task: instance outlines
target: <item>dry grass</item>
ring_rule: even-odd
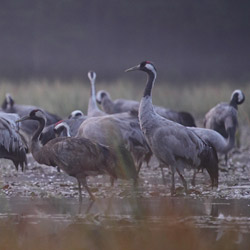
[[[81,109],[86,113],[90,91],[90,86],[88,82],[85,83],[76,81],[68,83],[59,81],[49,82],[44,80],[42,81],[37,81],[21,82],[15,85],[8,82],[1,81],[1,89],[0,100],[3,100],[5,93],[10,92],[16,101],[16,103],[40,106],[52,112],[59,114],[62,116],[67,116],[72,110]],[[239,107],[239,112],[240,118],[249,124],[250,106],[250,101],[248,97],[250,96],[250,85],[236,86],[232,86],[232,84],[223,83],[215,85],[207,83],[203,85],[194,85],[196,84],[182,86],[164,83],[157,83],[153,91],[153,103],[176,110],[190,111],[196,118],[202,118],[209,109],[221,101],[229,101],[231,94],[234,89],[241,89],[245,93],[246,99],[245,103]],[[134,99],[139,101],[143,93],[144,83],[134,85],[132,82],[124,82],[120,80],[112,83],[98,82],[96,85],[97,91],[103,89],[109,91],[113,99],[120,98]]]

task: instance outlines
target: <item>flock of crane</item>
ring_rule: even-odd
[[[145,61],[125,71],[127,72],[137,70],[144,71],[148,77],[143,96],[140,102],[122,99],[112,100],[108,92],[101,90],[96,95],[95,88],[96,73],[92,71],[88,73],[91,85],[91,94],[88,105],[87,116],[79,110],[73,111],[68,118],[63,119],[38,107],[16,104],[11,95],[6,94],[0,114],[0,157],[12,160],[17,170],[20,166],[22,171],[27,163],[26,155],[29,151],[38,163],[43,164],[61,169],[71,176],[75,177],[78,181],[79,199],[83,199],[81,186],[85,187],[92,200],[96,199],[87,185],[86,176],[109,174],[112,186],[116,178],[127,179],[133,179],[135,186],[143,163],[148,164],[153,154],[158,161],[161,170],[165,167],[169,167],[171,171],[171,195],[175,195],[175,172],[177,172],[183,184],[186,193],[188,193],[188,186],[184,176],[184,168],[194,169],[192,184],[194,185],[196,172],[202,169],[206,169],[211,179],[212,186],[218,186],[218,179],[219,173],[217,153],[227,154],[234,146],[237,126],[237,106],[243,103],[245,98],[241,90],[234,90],[229,103],[220,103],[214,107],[205,115],[204,128],[197,128],[193,116],[187,112],[178,112],[158,106],[152,105],[152,90],[157,74],[155,66],[151,62]],[[99,109],[98,103],[103,109]]]

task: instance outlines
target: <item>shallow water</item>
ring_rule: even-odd
[[[234,249],[244,249],[250,242],[250,201],[246,199],[237,200],[205,198],[198,199],[178,197],[124,198],[113,198],[97,199],[94,203],[85,198],[81,206],[75,198],[48,198],[44,199],[38,198],[1,198],[0,217],[0,230],[2,236],[9,233],[5,240],[9,246],[14,246],[21,249],[38,244],[38,248],[55,247],[62,236],[64,244],[58,244],[59,249],[69,245],[73,237],[76,248],[88,249],[90,245],[95,249],[129,249],[146,248],[154,245],[156,240],[159,249],[165,249],[164,244],[171,244],[172,249],[189,249],[189,244],[195,249],[194,245],[208,249],[213,245],[213,249],[228,249],[228,245]],[[121,246],[120,233],[128,238],[124,247]],[[115,240],[108,245],[98,242],[106,238]],[[175,241],[164,234],[174,234]],[[182,238],[182,242],[176,242],[177,235]],[[87,238],[87,242],[82,242],[80,237]],[[147,237],[151,237],[151,242],[147,243]],[[36,239],[43,239],[39,244]],[[133,234],[134,239],[127,236]],[[141,238],[137,243],[136,238]],[[4,241],[0,239],[0,245]]]
[[[211,189],[208,174],[204,172],[197,175],[197,184],[194,188],[189,185],[190,195],[185,195],[180,180],[176,177],[177,194],[175,198],[170,196],[170,175],[168,170],[164,169],[167,185],[163,184],[161,173],[155,162],[151,162],[151,168],[142,167],[138,188],[134,189],[131,181],[117,181],[114,187],[110,186],[109,178],[104,176],[90,177],[88,181],[90,188],[97,199],[94,203],[90,202],[88,194],[83,190],[83,204],[78,203],[78,191],[76,181],[62,172],[58,172],[53,168],[37,164],[29,156],[29,165],[25,172],[16,172],[13,166],[9,161],[1,160],[0,177],[0,249],[120,249],[232,249],[248,249],[250,244],[250,150],[248,146],[232,151],[227,167],[221,159],[220,164],[219,188]],[[192,171],[186,171],[185,176],[189,184],[192,177]]]

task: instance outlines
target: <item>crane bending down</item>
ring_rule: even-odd
[[[29,115],[22,117],[18,122],[29,120],[37,121],[39,125],[32,137],[31,142],[31,152],[34,158],[38,163],[50,166],[58,167],[67,173],[67,174],[76,178],[78,182],[79,198],[80,202],[82,200],[81,189],[81,184],[85,187],[92,200],[96,199],[87,185],[86,177],[91,175],[108,174],[114,178],[116,178],[115,169],[117,165],[117,157],[112,149],[100,144],[92,142],[91,140],[85,138],[67,137],[59,137],[49,141],[48,143],[43,146],[39,143],[39,137],[46,123],[46,119],[43,111],[39,109],[35,109],[30,112]]]
[[[152,102],[152,90],[157,74],[156,69],[152,63],[147,61],[144,61],[136,66],[126,70],[126,72],[131,71],[138,70],[146,72],[148,77],[147,83],[144,92],[144,94],[141,100],[139,110],[139,118],[140,126],[147,139],[148,142],[154,154],[162,165],[167,167],[170,166],[172,174],[171,179],[172,183],[171,188],[171,194],[175,194],[175,172],[177,171],[182,181],[186,193],[188,192],[187,183],[183,175],[183,169],[186,167],[195,169],[206,168],[211,178],[212,186],[218,186],[218,160],[216,150],[203,140],[196,134],[187,128],[179,124],[164,118],[155,112]]]
[[[225,153],[225,159],[227,164],[227,155],[228,151],[232,149],[234,147],[236,130],[238,125],[238,117],[237,119],[238,111],[238,105],[242,104],[246,98],[241,90],[234,90],[231,96],[231,99],[229,103],[224,103],[226,102],[220,103],[218,104],[207,112],[205,116],[204,123],[204,127],[207,128],[212,129],[216,131],[221,134],[224,138],[228,139],[231,141],[230,146],[227,151],[223,152]]]

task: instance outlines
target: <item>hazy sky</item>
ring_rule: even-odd
[[[1,77],[22,78],[36,77],[67,78],[79,78],[90,69],[97,71],[102,77],[109,79],[123,77],[123,72],[125,68],[132,66],[146,59],[154,62],[161,77],[170,81],[194,81],[214,79],[220,80],[245,81],[250,80],[250,51],[249,46],[250,42],[249,1],[211,0],[173,0],[169,1],[163,0],[147,1],[143,0],[129,1],[110,0],[104,1],[92,0],[88,1],[82,0],[17,0],[1,1],[0,17],[1,21],[0,27],[1,35],[0,71]]]

